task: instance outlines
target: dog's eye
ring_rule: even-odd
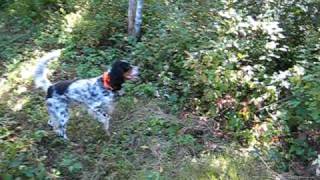
[[[132,69],[131,65],[129,63],[122,61],[120,61],[120,64],[119,64],[121,68],[124,72],[126,72]]]
[[[127,69],[127,71],[131,70],[132,68],[130,65]]]
[[[131,66],[130,65],[126,65],[124,68],[125,73],[126,72],[130,70],[131,68]]]

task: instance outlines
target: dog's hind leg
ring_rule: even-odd
[[[52,127],[55,133],[59,136],[63,137],[64,139],[68,139],[67,137],[66,126],[69,119],[68,107],[67,103],[58,99],[53,98],[49,98],[48,100],[47,98],[47,106],[50,118],[49,116],[49,119],[48,124]]]

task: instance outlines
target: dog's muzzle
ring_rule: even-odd
[[[130,80],[134,80],[138,79],[139,73],[139,68],[136,66],[132,66],[132,68],[130,74],[129,73],[126,77],[126,79]]]

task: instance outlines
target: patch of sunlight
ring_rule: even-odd
[[[6,79],[4,78],[0,78],[0,87],[4,86],[6,82]]]
[[[229,165],[229,163],[225,158],[219,157],[215,159],[212,159],[210,163],[209,164],[210,167],[212,168],[219,169],[219,171],[224,172],[226,171]]]
[[[20,95],[21,94],[27,91],[28,87],[28,86],[32,85],[33,80],[33,76],[35,69],[37,60],[43,53],[38,50],[36,50],[31,53],[31,57],[35,57],[20,63],[16,68],[11,71],[4,74],[3,77],[8,77],[6,78],[0,78],[0,101],[5,97],[6,99],[11,98],[6,95],[12,93],[8,93],[14,90],[14,96]],[[24,53],[22,54],[26,54],[28,53]]]
[[[189,179],[240,179],[241,175],[244,176],[250,173],[242,172],[241,172],[243,167],[243,169],[248,169],[248,171],[250,171],[246,164],[245,163],[244,159],[240,159],[240,157],[235,158],[229,157],[231,154],[229,155],[217,155],[219,156],[211,155],[205,155],[200,158],[196,160],[191,161],[191,166],[187,166],[188,168],[184,170],[182,176],[189,177],[187,178],[192,177]]]
[[[3,78],[1,78],[0,81],[0,99],[1,101],[1,97],[7,92],[10,91],[11,87],[10,84],[9,84],[7,79]]]
[[[35,70],[35,66],[34,59],[29,60],[31,61],[27,61],[20,63],[18,67],[12,71],[7,73],[6,75],[8,78],[8,83],[9,83],[13,86],[17,85],[17,83],[24,85],[25,85],[31,82],[33,74]]]
[[[17,88],[16,93],[20,94],[26,92],[27,90],[27,88],[23,86],[21,86]]]
[[[8,100],[8,104],[7,102],[9,108],[14,112],[16,112],[22,110],[22,109],[26,103],[30,102],[30,97],[25,97],[27,98],[15,98],[9,101]]]
[[[5,24],[6,23],[0,23],[0,28],[4,28]]]
[[[71,33],[76,25],[82,20],[82,15],[84,14],[84,10],[80,9],[82,10],[78,10],[78,11],[67,14],[64,18],[65,20],[63,27],[63,30],[66,32]]]
[[[66,43],[72,36],[71,34],[77,25],[80,24],[83,19],[83,16],[86,12],[86,10],[88,6],[88,4],[83,4],[80,8],[79,6],[75,7],[77,10],[77,11],[66,14],[63,19],[65,19],[64,20],[61,26],[62,31],[60,32],[58,40],[59,43]]]
[[[193,160],[187,164],[186,169],[184,169],[181,175],[183,177],[180,179],[272,179],[272,174],[268,171],[261,162],[251,157],[247,158],[231,152],[225,154],[215,155],[204,155],[199,158]]]
[[[233,163],[230,162],[230,159],[229,159],[225,157],[221,156],[221,157],[212,158],[209,164],[210,167],[214,169],[220,174],[222,174],[227,171],[228,171],[228,170]]]

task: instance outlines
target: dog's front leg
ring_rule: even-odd
[[[111,119],[111,116],[110,115],[106,113],[101,111],[100,108],[94,107],[96,108],[91,108],[89,109],[89,113],[93,115],[98,121],[102,123],[107,134],[110,135],[109,128],[109,124],[111,123],[109,123]]]
[[[110,135],[109,129],[110,119],[111,121],[111,116],[109,114],[105,113],[101,113],[103,117],[104,121],[103,123],[104,127],[105,130],[108,135]]]

